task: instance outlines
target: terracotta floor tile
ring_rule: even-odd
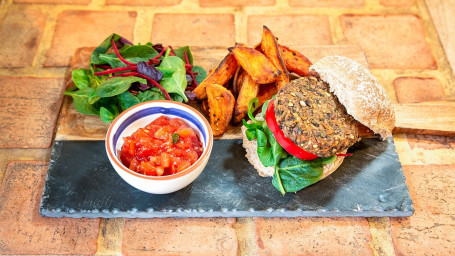
[[[0,228],[0,254],[94,254],[96,251],[99,225],[100,219],[94,219],[44,218],[39,215],[39,205],[40,201],[48,164],[43,162],[36,162],[22,161],[20,162],[11,162],[8,164],[0,191]]]
[[[369,245],[371,238],[369,230],[369,224],[365,218],[256,218],[256,234],[258,250],[258,255],[364,255],[374,255]]]
[[[77,48],[82,47],[86,47],[97,46],[112,33],[117,33],[131,41],[134,41],[133,34],[137,13],[134,11],[90,11],[68,10],[58,14],[57,22],[51,48],[46,53],[47,58],[44,65],[47,66],[68,66],[72,56]]]
[[[219,0],[215,1],[211,0],[199,0],[199,3],[201,7],[221,7],[242,6],[267,6],[274,5],[276,1],[277,0],[251,0],[247,1],[241,0]]]
[[[0,67],[22,67],[31,66],[39,45],[43,33],[47,18],[47,14],[35,10],[25,9],[13,10],[7,13],[7,14],[0,26],[0,40],[3,44],[0,48]]]
[[[426,135],[412,134],[407,134],[407,140],[411,148],[412,149],[419,148],[428,150],[441,149],[446,149],[455,148],[455,137],[439,136]]]
[[[288,46],[315,45],[327,45],[332,44],[332,41],[328,17],[323,15],[286,15],[278,16],[258,15],[248,16],[248,24],[247,28],[248,32],[248,44],[252,46],[260,42],[263,29],[263,25],[266,25],[279,40],[279,43]]]
[[[28,77],[12,77],[0,76],[0,116],[0,148],[45,148],[50,146],[56,121],[61,105],[63,94],[63,79],[40,78]]]
[[[380,4],[384,6],[391,7],[409,7],[414,5],[415,0],[380,0]]]
[[[92,1],[90,0],[14,0],[15,3],[37,4],[68,4],[81,5],[88,4]]]
[[[365,5],[365,1],[363,0],[346,0],[342,1],[338,0],[289,0],[289,2],[290,6],[294,6],[313,7],[342,7],[346,8],[353,7],[361,7]]]
[[[180,46],[212,46],[233,46],[235,43],[235,20],[234,15],[230,14],[156,14],[153,21],[151,42],[156,43],[162,43],[163,45]],[[172,27],[168,25],[172,23]]]
[[[453,240],[455,225],[455,208],[452,206],[455,201],[455,165],[423,165],[421,166],[403,166],[404,175],[405,174],[411,197],[414,203],[415,211],[414,215],[408,218],[391,219],[391,223],[392,237],[397,255],[455,255],[455,249]]]
[[[410,103],[430,101],[438,101],[446,99],[441,83],[436,79],[426,78],[404,77],[399,77],[393,81],[397,97],[398,103]]]
[[[425,39],[425,34],[422,22],[417,16],[411,15],[358,15],[348,14],[340,17],[341,26],[348,44],[358,44],[364,49],[371,68],[400,69],[436,69],[437,65],[430,46]]]
[[[180,4],[183,0],[158,0],[160,1],[154,0],[107,0],[105,5],[121,5],[140,6],[165,6],[176,5]]]
[[[196,255],[200,256],[209,255],[237,255],[237,241],[236,232],[233,226],[236,219],[216,218],[209,219],[203,218],[197,218],[177,219],[168,218],[164,219],[127,220],[124,227],[123,236],[123,253],[127,255]]]

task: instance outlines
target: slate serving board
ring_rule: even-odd
[[[349,150],[355,154],[347,158],[338,170],[322,181],[295,193],[287,193],[284,197],[271,185],[271,178],[261,178],[246,159],[241,140],[215,140],[211,157],[204,171],[194,182],[182,190],[166,195],[153,195],[135,189],[121,179],[110,164],[105,152],[104,141],[55,141],[43,192],[40,208],[41,215],[51,217],[95,218],[99,217],[110,218],[122,217],[131,218],[176,217],[249,217],[253,216],[272,217],[323,216],[336,216],[340,217],[351,216],[379,217],[384,216],[394,217],[409,216],[413,214],[414,210],[392,137],[385,141],[372,138],[364,139]]]

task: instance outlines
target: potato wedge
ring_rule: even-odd
[[[279,77],[276,82],[279,90],[281,88],[290,81],[289,78],[288,72],[286,68],[285,64],[281,57],[276,38],[267,26],[263,26],[263,31],[261,45],[261,49],[264,54],[282,74]]]
[[[248,104],[250,100],[256,97],[259,91],[261,85],[254,82],[249,74],[244,71],[241,75],[242,85],[235,104],[233,118],[233,123],[237,123],[243,120],[247,114],[248,110]]]
[[[301,76],[309,76],[309,69],[312,64],[310,60],[298,51],[294,50],[282,45],[279,45],[279,50],[286,67],[290,72],[293,72]]]
[[[263,54],[256,50],[248,47],[237,46],[229,49],[234,55],[238,63],[252,78],[254,82],[260,84],[264,84],[271,83],[277,80],[281,73]]]
[[[237,97],[240,90],[241,82],[240,80],[239,82],[240,74],[244,72],[240,65],[238,67],[234,75],[233,82],[233,88],[232,86],[233,91],[233,95],[236,97]]]
[[[206,100],[203,100],[201,105],[201,109],[206,116],[209,117],[210,115],[209,107],[207,98]]]
[[[210,73],[193,91],[196,95],[196,99],[202,100],[207,98],[206,87],[209,84],[216,84],[223,85],[227,83],[235,73],[238,65],[236,60],[233,54],[229,53],[221,62],[217,67],[213,69]]]
[[[261,85],[257,96],[258,100],[258,107],[261,107],[265,102],[273,97],[278,91],[278,89],[276,83],[270,83],[272,84]]]
[[[226,130],[231,120],[235,103],[235,99],[231,92],[227,89],[221,85],[212,83],[206,85],[207,96],[210,115],[210,124],[213,131],[214,136],[222,135]]]

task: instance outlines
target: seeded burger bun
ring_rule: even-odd
[[[348,113],[361,123],[369,128],[374,132],[380,135],[383,140],[392,135],[392,131],[395,124],[395,114],[391,102],[383,88],[369,70],[363,66],[349,58],[337,56],[329,56],[320,60],[310,67],[310,71],[316,71],[322,80],[328,83],[331,91],[345,107]]]
[[[277,94],[274,101],[274,110],[276,121],[284,135],[300,148],[319,157],[325,157],[347,153],[347,149],[359,140],[357,122],[362,123],[384,139],[390,136],[395,122],[394,112],[391,103],[384,90],[369,70],[356,62],[346,57],[330,56],[320,60],[310,67],[310,71],[314,71],[319,74],[319,78],[313,77],[303,77],[292,81],[281,89]],[[275,167],[264,167],[257,154],[257,144],[256,140],[249,141],[245,135],[246,127],[242,125],[243,145],[246,150],[246,157],[262,177],[273,176]],[[344,156],[338,156],[334,162],[330,164],[323,165],[323,173],[321,179],[325,178],[338,168],[344,160]]]

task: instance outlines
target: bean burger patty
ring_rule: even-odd
[[[328,157],[344,151],[359,140],[358,133],[357,122],[347,113],[345,108],[329,90],[329,85],[323,81],[315,77],[307,77],[294,80],[284,87],[277,93],[274,104],[276,119],[285,136],[303,149],[320,157]]]

